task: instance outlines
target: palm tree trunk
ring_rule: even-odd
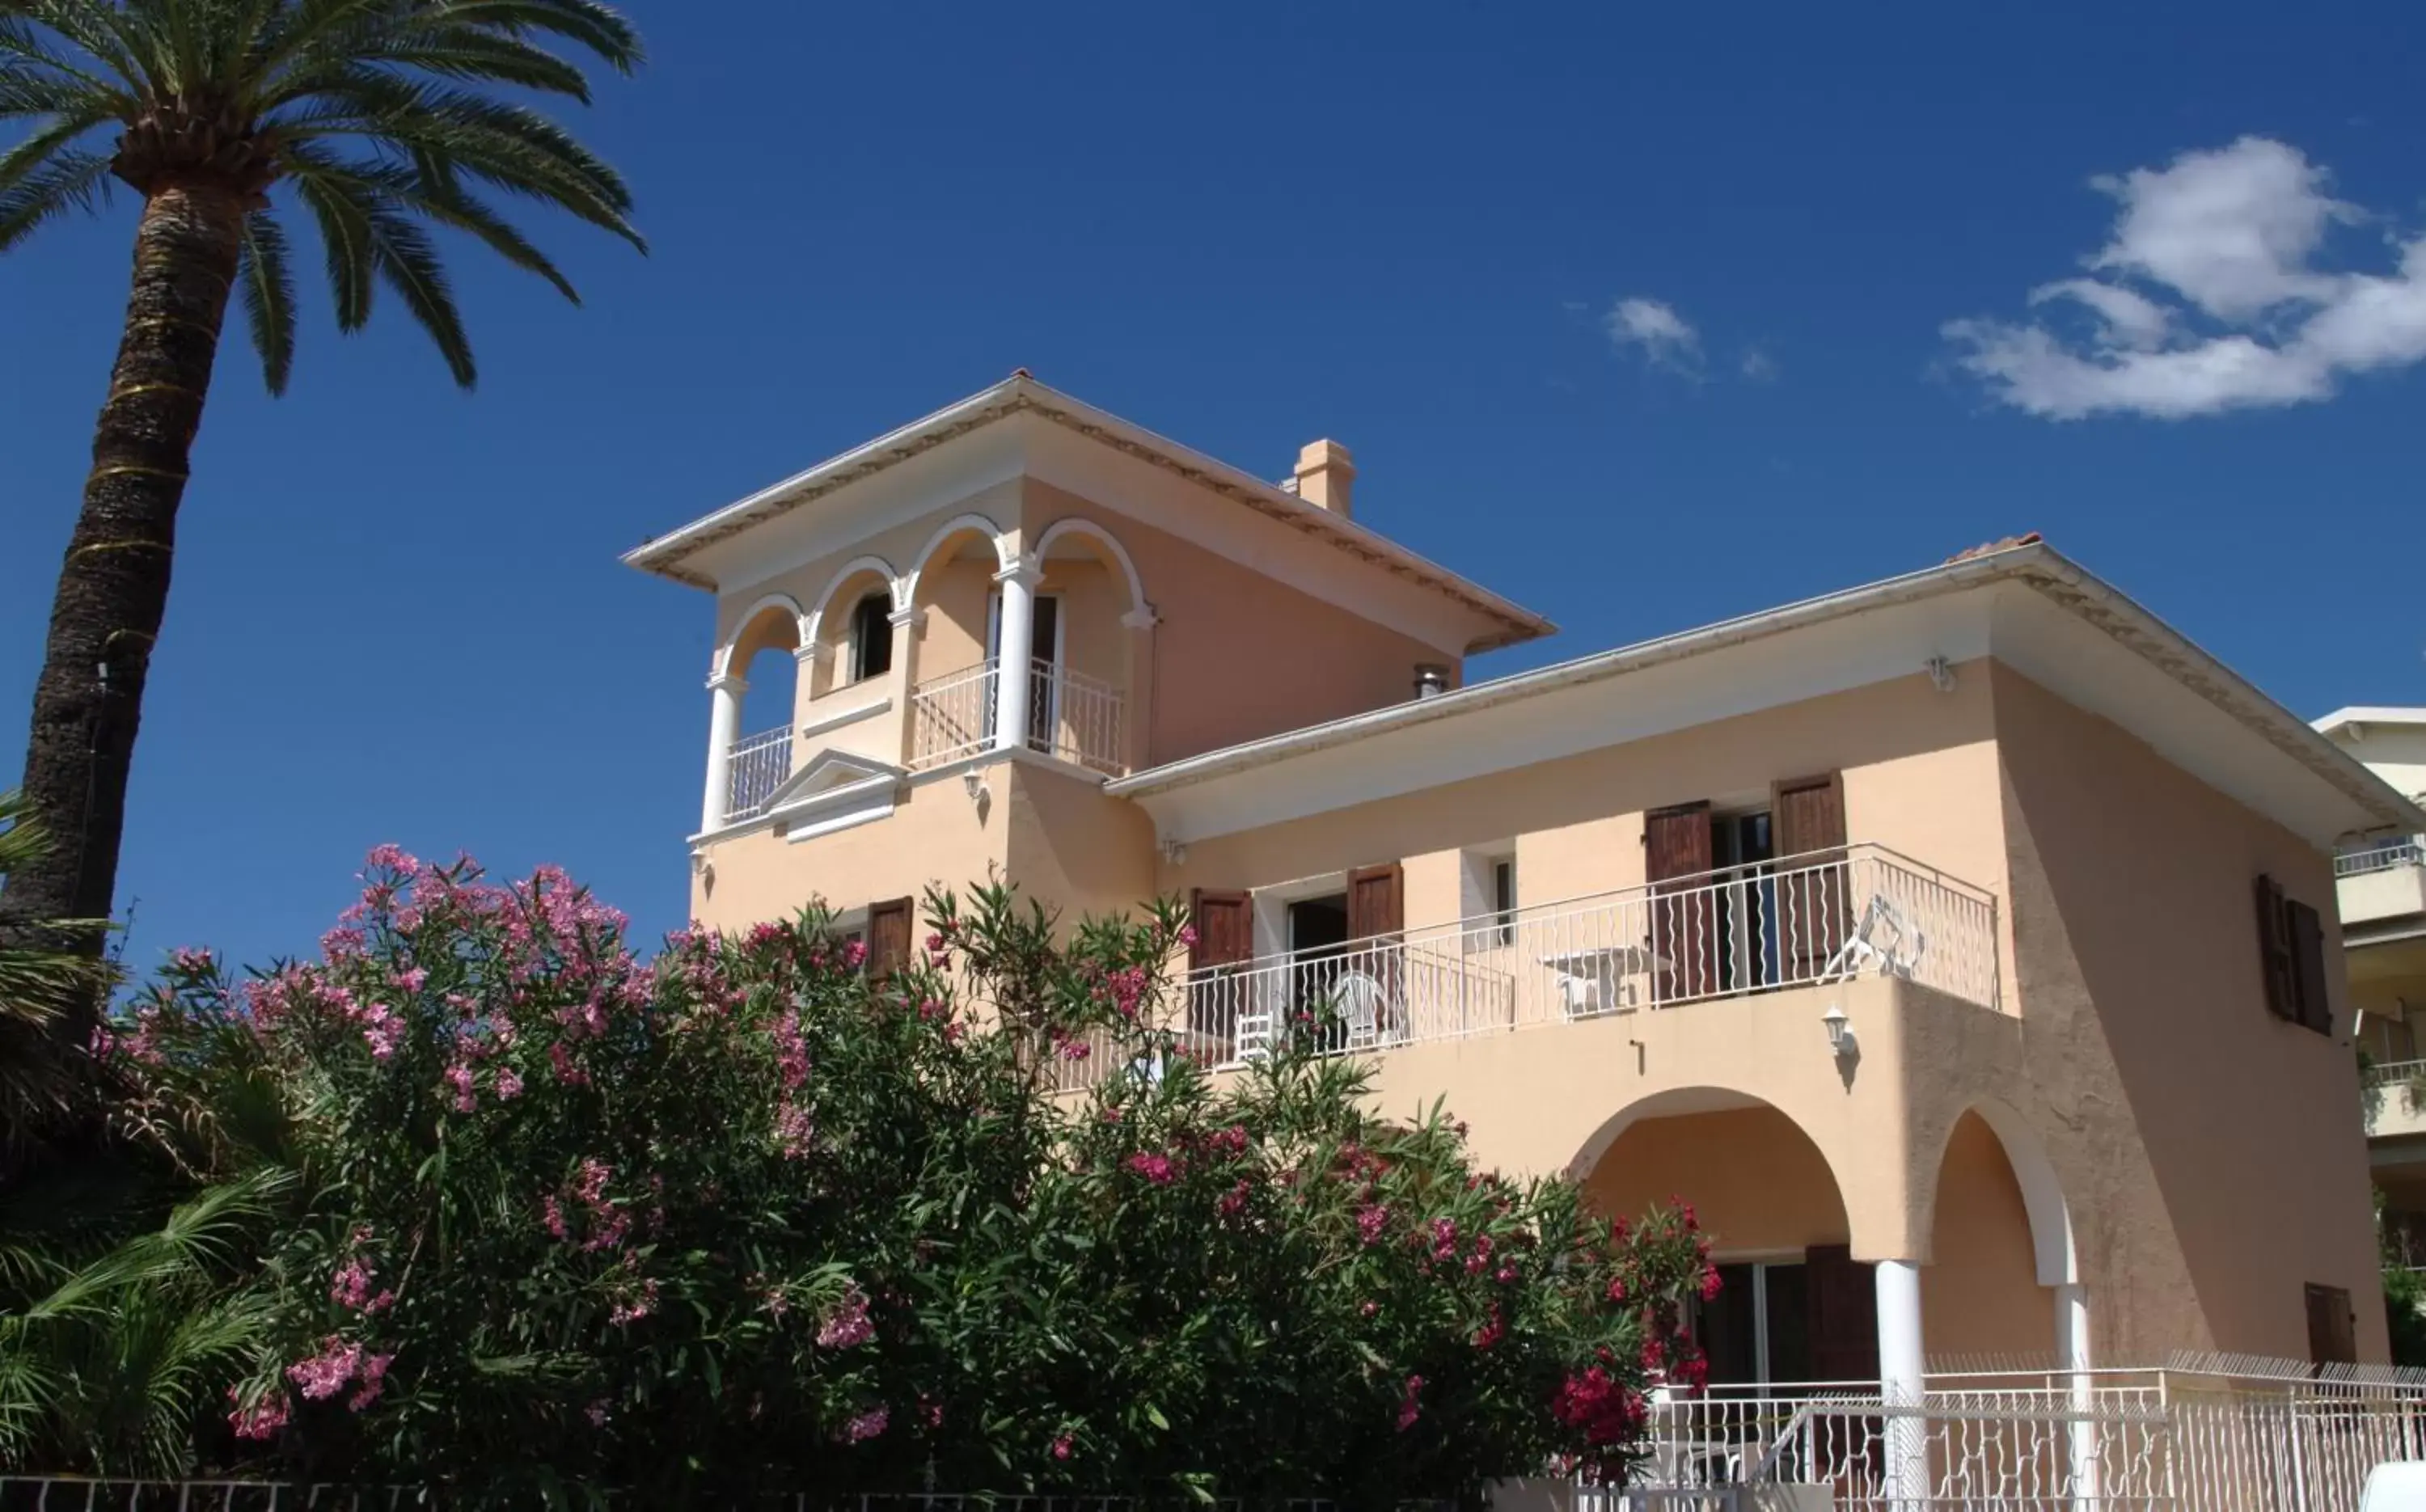
[[[49,920],[100,920],[111,915],[126,791],[146,679],[170,582],[174,528],[230,293],[237,269],[245,206],[235,193],[219,186],[170,184],[149,195],[138,229],[127,315],[109,392],[100,412],[81,511],[59,575],[33,709],[23,786],[29,807],[52,836],[49,852],[9,877],[0,899],[0,937],[21,935]],[[73,948],[98,956],[103,938],[89,929],[73,935]],[[65,1023],[63,1030],[80,1037],[86,1027]]]

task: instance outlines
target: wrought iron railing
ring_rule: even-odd
[[[911,695],[912,728],[910,771],[923,770],[982,753],[995,743],[997,700],[997,660],[991,658],[917,685]]]
[[[1109,777],[1125,774],[1124,700],[1121,689],[1108,681],[1058,667],[1048,659],[1037,658],[1031,673],[1031,746],[1040,750]]]
[[[1288,1027],[1325,1035],[1340,1052],[1375,1051],[1875,974],[1899,976],[1989,1009],[2000,1009],[1997,902],[1990,893],[1879,846],[1864,844],[1378,937],[1190,971],[1183,980],[1184,1047],[1197,1058],[1228,1065],[1257,1055]]]
[[[789,777],[793,736],[789,726],[762,732],[735,742],[729,749],[726,818],[729,823],[748,819],[763,812],[774,792]]]
[[[2409,866],[2426,865],[2426,846],[2415,836],[2374,844],[2337,855],[2335,860],[2335,871],[2337,877],[2355,877]]]

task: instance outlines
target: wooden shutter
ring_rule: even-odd
[[[1790,983],[1816,979],[1841,949],[1852,927],[1853,906],[1844,857],[1848,838],[1841,774],[1833,772],[1777,783],[1772,788],[1771,825],[1772,851],[1782,863],[1775,895],[1782,979]]]
[[[866,968],[871,975],[881,979],[910,962],[914,899],[903,897],[869,906]]]
[[[1852,1261],[1848,1245],[1812,1246],[1805,1252],[1808,1339],[1813,1377],[1823,1382],[1865,1382],[1879,1378],[1875,1278],[1871,1265]]]
[[[1196,942],[1189,948],[1189,964],[1192,969],[1244,962],[1253,957],[1252,899],[1246,892],[1197,889],[1191,893],[1190,917],[1197,933]]]
[[[1653,957],[1655,1002],[1704,996],[1717,989],[1719,957],[1716,897],[1706,885],[1713,853],[1709,804],[1697,802],[1650,812],[1644,816],[1645,877],[1655,886],[1650,911],[1651,933],[1646,947]],[[1663,895],[1659,883],[1675,881],[1674,895]]]
[[[1190,893],[1190,922],[1197,935],[1189,954],[1190,970],[1240,965],[1253,957],[1252,896],[1246,892],[1196,889]],[[1253,984],[1251,976],[1218,972],[1206,978],[1191,981],[1188,992],[1188,1029],[1199,1047],[1217,1062],[1234,1057],[1238,1019],[1250,1010],[1246,989]]]
[[[1356,869],[1349,874],[1347,888],[1347,935],[1351,940],[1396,934],[1403,929],[1403,871],[1399,863]]]
[[[2286,902],[2285,910],[2297,1021],[2314,1031],[2330,1036],[2334,1027],[2326,986],[2323,931],[2318,909],[2293,899]]]
[[[2309,1283],[2304,1288],[2311,1360],[2318,1364],[2356,1362],[2354,1319],[2348,1289]]]
[[[2297,1015],[2288,921],[2282,890],[2270,876],[2256,877],[2254,889],[2264,995],[2268,1010],[2280,1018],[2296,1019]]]

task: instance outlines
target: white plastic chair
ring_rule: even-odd
[[[1866,968],[1873,968],[1881,974],[1911,979],[1928,946],[1927,934],[1914,927],[1899,904],[1883,894],[1874,894],[1855,930],[1834,954],[1820,975],[1822,982],[1850,977]]]
[[[1368,973],[1350,970],[1340,975],[1334,986],[1333,1002],[1346,1033],[1346,1044],[1349,1049],[1371,1048],[1380,1042],[1382,1008],[1386,1005],[1382,985]]]

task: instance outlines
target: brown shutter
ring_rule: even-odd
[[[2354,1336],[2354,1319],[2348,1289],[2309,1283],[2304,1288],[2311,1360],[2316,1363],[2354,1363],[2357,1359]]]
[[[2277,1017],[2297,1020],[2296,990],[2293,979],[2289,926],[2283,892],[2271,877],[2261,875],[2255,880],[2255,897],[2264,993],[2267,1008]]]
[[[1403,872],[1398,863],[1356,869],[1348,875],[1347,934],[1351,941],[1396,934],[1403,929]]]
[[[1841,774],[1835,772],[1775,783],[1772,790],[1772,852],[1782,862],[1776,896],[1777,926],[1785,982],[1815,980],[1842,947],[1851,929],[1853,908],[1844,859],[1848,838]]]
[[[869,910],[866,967],[871,975],[881,979],[910,962],[914,901],[904,897],[870,905]]]
[[[1190,893],[1190,923],[1197,933],[1188,954],[1190,971],[1244,964],[1253,957],[1252,896],[1246,892],[1196,889]],[[1253,980],[1237,973],[1218,972],[1206,978],[1190,982],[1188,992],[1188,1027],[1195,1049],[1219,1063],[1234,1057],[1238,1020],[1250,1007],[1245,989]]]
[[[1253,957],[1252,902],[1249,893],[1198,889],[1191,893],[1190,917],[1197,933],[1196,942],[1189,947],[1189,964],[1192,969],[1244,962]]]
[[[1719,956],[1716,898],[1706,886],[1713,853],[1709,804],[1698,802],[1649,812],[1644,815],[1645,877],[1654,886],[1647,949],[1655,960],[1655,1003],[1704,996],[1717,989]],[[1676,881],[1678,890],[1695,889],[1678,896],[1662,896],[1658,883]]]
[[[1876,1285],[1871,1265],[1852,1261],[1848,1245],[1810,1246],[1805,1251],[1808,1335],[1812,1375],[1820,1382],[1868,1382],[1878,1378]]]
[[[2287,902],[2285,908],[2298,1021],[2319,1033],[2331,1035],[2333,1027],[2332,1013],[2326,985],[2323,932],[2318,909],[2295,900]]]

